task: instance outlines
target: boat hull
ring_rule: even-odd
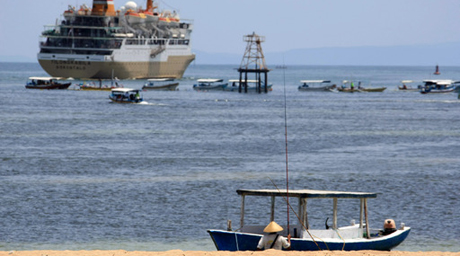
[[[299,86],[298,89],[300,91],[307,91],[320,92],[324,92],[324,91],[328,92],[332,92],[334,88],[333,86],[316,87],[307,87]]]
[[[61,84],[43,85],[26,85],[25,87],[28,89],[44,89],[48,90],[53,89],[68,89],[68,87],[72,84],[70,83],[63,83],[65,84]]]
[[[382,87],[380,88],[362,88],[359,90],[366,92],[382,92],[386,90],[386,87]]]
[[[142,89],[145,90],[151,90],[168,91],[175,91],[176,89],[179,85],[179,83],[175,83],[166,85],[158,86],[143,86]]]
[[[454,88],[449,88],[451,89],[438,89],[422,90],[419,92],[422,94],[429,94],[446,93],[450,93],[454,91]]]
[[[316,239],[316,242],[310,239],[294,238],[291,239],[291,250],[300,251],[334,250],[343,250],[347,251],[358,250],[374,250],[389,251],[397,246],[406,239],[411,229],[407,227],[403,230],[399,230],[389,235],[375,238],[367,239],[363,238],[357,239],[345,239],[345,241],[340,239]],[[219,230],[207,230],[213,240],[217,250],[230,251],[252,251],[256,250],[259,241],[262,235],[249,233],[244,233]]]
[[[133,79],[156,78],[173,78],[180,79],[191,62],[195,59],[195,55],[172,56],[168,57],[167,61],[160,62],[148,61],[141,62],[105,61],[65,61],[45,59],[37,59],[42,67],[50,76],[59,77],[69,77],[81,79],[111,79],[114,75],[120,79]]]

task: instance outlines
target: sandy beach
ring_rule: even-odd
[[[111,250],[72,251],[40,250],[35,251],[0,251],[0,256],[248,256],[252,255],[265,256],[344,256],[429,256],[437,255],[442,256],[460,256],[460,252],[440,252],[436,251],[422,252],[416,252],[394,251],[389,252],[375,251],[353,251],[349,252],[341,251],[304,252],[294,251],[283,251],[271,250],[254,252],[254,251],[229,252],[225,251],[190,251],[174,250],[161,252],[139,251]]]

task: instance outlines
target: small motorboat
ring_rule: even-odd
[[[406,239],[411,229],[403,224],[397,229],[394,221],[390,219],[385,220],[382,229],[371,229],[369,223],[368,199],[377,198],[377,193],[310,190],[262,189],[242,189],[235,191],[241,196],[240,227],[234,230],[231,226],[231,220],[227,221],[227,230],[217,230],[213,229],[207,230],[218,250],[231,251],[255,251],[259,241],[263,235],[263,230],[268,221],[275,221],[275,198],[284,198],[286,202],[290,201],[297,205],[288,204],[288,208],[297,209],[298,224],[282,226],[284,230],[278,234],[284,236],[291,235],[291,250],[298,251],[333,250],[343,250],[347,251],[362,250],[375,250],[388,251],[396,247]],[[326,218],[325,229],[311,229],[308,218],[312,212],[307,212],[307,205],[311,205],[315,199],[330,199],[333,205],[332,220],[332,226],[329,228]],[[360,219],[358,223],[352,220],[350,226],[337,227],[338,200],[350,202],[352,198],[357,201]],[[256,207],[248,207],[249,195],[257,198],[254,202],[261,202],[270,206],[270,210],[261,211],[267,216],[255,215],[264,219],[263,225],[245,225],[245,206],[253,212]],[[289,200],[285,198],[295,198],[298,200]],[[286,211],[286,204],[281,209]],[[251,218],[253,224],[255,219]]]
[[[452,80],[424,80],[424,85],[422,89],[421,88],[420,93],[424,94],[441,93],[450,93],[452,92],[456,89],[453,85],[454,81]]]
[[[136,104],[145,103],[141,94],[141,90],[128,88],[116,88],[111,90],[111,94],[109,95],[109,99],[116,103],[120,103],[127,104],[125,103],[132,104]]]
[[[240,92],[240,81],[237,79],[232,79],[228,81],[230,85],[225,87],[223,91],[229,91]],[[246,82],[247,88],[247,92],[258,92],[259,80],[247,80]],[[261,82],[260,87],[260,92],[262,92],[265,90],[265,86],[266,85]],[[272,85],[271,83],[267,85],[267,92],[274,90],[272,89],[273,83]],[[241,92],[245,92],[244,84],[244,80],[242,80]]]
[[[174,82],[174,78],[160,78],[156,79],[148,79],[146,84],[141,88],[144,90],[152,90],[171,91],[175,91],[179,84],[178,82]]]
[[[416,87],[412,87],[411,84],[415,82],[412,80],[401,80],[402,86],[398,86],[398,89],[399,91],[416,92],[420,91],[422,88],[422,86],[420,85]]]
[[[336,88],[336,84],[330,85],[331,81],[329,80],[301,80],[300,83],[303,84],[298,87],[299,92],[300,91],[308,91],[325,92],[323,91],[329,92],[333,91]]]
[[[69,82],[61,83],[57,81],[62,79],[63,78],[55,77],[29,77],[27,82],[25,88],[30,89],[48,89],[46,90],[55,89],[68,89],[68,87],[72,84]]]
[[[193,85],[193,89],[201,91],[216,90],[224,90],[225,87],[227,87],[228,83],[224,83],[223,80],[224,79],[198,79],[196,84]]]

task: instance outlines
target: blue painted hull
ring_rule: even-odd
[[[358,250],[374,250],[389,251],[397,246],[406,239],[410,231],[410,227],[403,230],[399,230],[392,234],[376,238],[366,239],[350,239],[346,241],[328,241],[324,239],[325,243],[319,239],[316,240],[317,245],[311,239],[291,238],[291,250],[302,251],[316,251],[320,248],[323,250],[343,250],[347,251]],[[253,251],[257,249],[257,245],[262,235],[218,230],[207,230],[213,240],[217,249],[217,250],[230,251]]]

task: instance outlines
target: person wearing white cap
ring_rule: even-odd
[[[258,250],[269,249],[275,249],[280,250],[283,248],[289,250],[291,246],[290,244],[290,240],[291,236],[290,233],[287,238],[287,239],[279,234],[277,233],[283,230],[283,228],[279,225],[276,222],[272,221],[265,227],[264,232],[266,233],[260,240],[257,247]]]

